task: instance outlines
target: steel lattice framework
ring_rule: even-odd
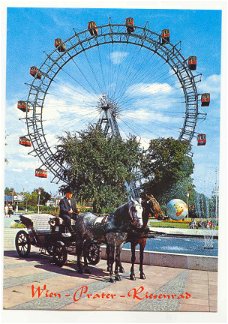
[[[45,137],[45,132],[43,126],[42,116],[43,112],[45,99],[51,84],[59,72],[68,62],[81,53],[97,46],[102,46],[103,44],[116,43],[127,43],[145,48],[161,57],[170,67],[174,72],[178,79],[183,90],[186,105],[184,121],[182,128],[180,129],[179,140],[184,140],[190,142],[194,136],[196,124],[200,114],[198,111],[198,96],[196,83],[201,81],[201,74],[194,75],[188,66],[187,61],[181,53],[181,42],[174,45],[168,42],[162,45],[161,37],[162,36],[144,27],[135,26],[135,31],[129,35],[124,24],[112,24],[110,23],[106,25],[98,26],[98,36],[91,36],[88,30],[76,33],[64,42],[67,51],[60,52],[56,49],[48,55],[46,52],[46,58],[39,68],[42,74],[41,79],[35,78],[31,84],[28,84],[30,90],[26,101],[31,111],[26,111],[26,115],[25,120],[27,125],[28,135],[33,145],[33,149],[29,154],[39,157],[42,163],[41,167],[44,166],[54,175],[53,181],[58,183],[60,181],[67,182],[64,175],[65,171],[65,167],[58,162]]]

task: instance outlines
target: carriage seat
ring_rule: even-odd
[[[21,220],[22,218],[22,223],[29,229],[35,230],[37,233],[42,232],[42,233],[47,232],[47,233],[51,231],[50,225],[49,223],[50,219],[55,219],[55,216],[48,214],[29,214],[27,215],[22,215]]]
[[[65,225],[65,222],[61,217],[57,216],[55,217],[57,218],[60,225]],[[75,220],[71,219],[71,225],[75,225]]]

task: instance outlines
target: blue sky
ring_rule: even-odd
[[[202,81],[198,86],[199,93],[211,92],[211,103],[209,108],[199,109],[203,112],[207,112],[207,119],[198,121],[196,133],[207,133],[207,144],[204,148],[196,146],[196,139],[192,140],[195,167],[193,178],[198,191],[210,195],[215,183],[215,172],[219,162],[220,87],[221,33],[221,12],[213,10],[162,10],[98,9],[8,8],[7,16],[7,57],[6,130],[7,137],[6,156],[9,161],[5,168],[5,185],[13,187],[18,191],[31,190],[40,186],[53,193],[57,192],[58,186],[50,183],[52,177],[50,173],[48,179],[41,179],[34,177],[34,169],[40,165],[39,160],[27,154],[29,149],[18,145],[18,137],[26,134],[25,122],[18,120],[24,114],[16,109],[17,100],[26,100],[29,88],[24,84],[32,81],[29,71],[31,65],[40,66],[45,59],[45,53],[51,53],[54,49],[54,39],[58,37],[66,40],[74,34],[73,28],[78,32],[86,29],[89,21],[94,20],[99,25],[107,24],[110,16],[112,23],[124,23],[126,17],[133,16],[137,26],[146,26],[151,30],[160,34],[162,29],[169,28],[171,33],[171,43],[176,44],[181,40],[182,54],[186,58],[191,55],[196,55],[198,59],[197,73],[203,73]],[[146,146],[150,138],[155,138],[161,136],[177,138],[182,125],[185,107],[182,102],[183,96],[177,80],[163,61],[145,50],[121,44],[100,47],[78,56],[77,61],[67,64],[50,87],[45,103],[43,114],[45,131],[48,142],[53,149],[57,141],[56,137],[68,130],[72,131],[84,129],[89,122],[96,122],[99,116],[96,106],[98,97],[103,93],[115,94],[119,101],[120,111],[118,123],[122,136],[133,133],[141,138],[142,145]]]

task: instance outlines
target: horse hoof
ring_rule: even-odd
[[[130,275],[130,280],[136,280],[136,279],[135,275],[130,274],[132,275]]]
[[[140,273],[140,279],[146,279],[146,277],[144,273]]]
[[[84,269],[84,273],[89,274],[91,274],[91,272],[89,268],[85,268],[87,269]]]
[[[117,275],[115,277],[116,282],[117,281],[121,281],[122,280],[121,276]]]
[[[109,282],[114,283],[115,281],[112,277],[111,279],[110,277]]]
[[[83,274],[83,270],[82,269],[78,269],[77,271],[79,274]]]
[[[120,273],[124,273],[125,271],[123,267],[120,267],[119,270]]]

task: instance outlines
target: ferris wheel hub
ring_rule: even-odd
[[[106,95],[102,95],[98,103],[98,107],[100,111],[109,111],[111,114],[116,116],[118,112],[118,107],[116,103]]]

